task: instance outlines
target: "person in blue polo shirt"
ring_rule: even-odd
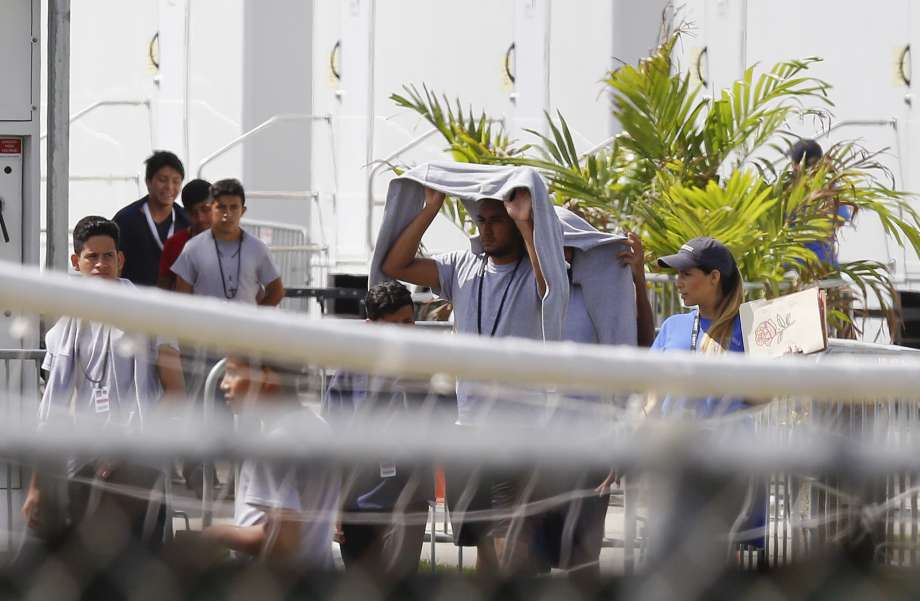
[[[677,288],[684,305],[696,308],[688,313],[673,315],[664,322],[651,348],[664,351],[677,350],[715,353],[744,351],[739,312],[743,297],[743,284],[741,274],[731,253],[721,242],[706,236],[691,240],[682,246],[678,253],[658,259],[659,266],[677,271]],[[741,408],[746,405],[740,401],[724,402],[720,399],[710,398],[689,403],[685,400],[668,397],[663,401],[661,409],[663,414],[687,411],[695,413],[697,417],[707,417]]]
[[[673,315],[664,322],[651,348],[662,351],[686,351],[707,353],[744,352],[739,309],[743,301],[743,280],[734,257],[724,243],[709,237],[699,237],[689,241],[675,254],[658,259],[659,266],[677,271],[677,287],[684,305],[696,308],[688,313]],[[677,486],[688,494],[680,493],[683,511],[680,520],[687,521],[695,512],[712,511],[716,506],[725,509],[726,524],[732,525],[739,513],[746,513],[745,518],[736,525],[736,533],[749,533],[735,536],[735,541],[747,543],[760,548],[764,545],[763,530],[765,523],[766,492],[760,484],[754,484],[747,495],[748,482],[727,481],[717,478],[707,483],[709,492],[699,493],[701,484],[698,477],[685,488]],[[748,403],[740,399],[716,397],[689,399],[667,395],[660,404],[660,415],[671,417],[717,418],[750,407]],[[749,421],[742,418],[725,427],[749,427]],[[746,495],[750,499],[744,508]]]

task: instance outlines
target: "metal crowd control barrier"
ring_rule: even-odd
[[[766,561],[772,566],[782,565],[807,555],[810,551],[842,540],[862,517],[860,504],[875,504],[884,499],[896,499],[895,504],[885,503],[879,521],[869,530],[876,542],[875,561],[893,565],[918,566],[920,515],[916,475],[907,473],[884,474],[869,489],[853,494],[840,476],[778,473],[768,477]],[[820,427],[843,439],[859,437],[868,442],[899,443],[920,433],[920,404],[908,401],[867,402],[860,404],[838,403],[817,403],[805,400],[779,399],[765,407],[756,418],[755,427],[778,432],[778,445],[791,438],[796,429],[812,426]],[[872,356],[881,361],[896,357],[920,357],[920,350],[845,340],[830,340],[826,354]]]
[[[35,417],[40,400],[40,368],[45,352],[37,349],[0,349],[0,394],[2,394],[2,418],[4,422],[23,423]],[[14,536],[19,530],[14,522],[14,517],[18,515],[19,507],[23,499],[17,498],[23,495],[26,478],[21,462],[16,461],[14,457],[7,457],[0,478],[0,490],[4,490],[3,501],[4,506],[0,515],[0,528],[6,534],[0,547],[0,553],[10,553],[15,549]]]
[[[226,360],[222,358],[211,370],[206,379],[203,397],[203,422],[206,426],[212,422],[217,388],[225,370]],[[202,528],[210,526],[213,520],[214,485],[215,465],[213,461],[204,461],[202,468]]]

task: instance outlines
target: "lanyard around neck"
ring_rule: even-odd
[[[80,328],[82,321],[77,332],[76,341],[74,351],[74,360],[79,366],[86,380],[96,388],[101,387],[105,381],[108,369],[111,350],[111,329],[104,326],[102,330],[105,334],[105,338],[101,348],[102,358],[102,365],[97,379],[93,379],[90,375],[89,370],[89,363],[92,358],[92,354],[87,361],[85,366],[80,360]],[[91,327],[88,331],[92,332]]]
[[[234,289],[232,281],[229,290],[226,283],[226,278],[222,263],[222,255],[220,251],[217,239],[211,234],[218,261],[219,270],[225,298],[231,300],[235,298],[239,290],[240,282],[242,251],[243,240],[245,233],[241,228],[236,254],[237,259],[236,280],[236,286]]]
[[[691,335],[690,346],[690,351],[695,352],[697,348],[698,339],[700,334],[701,322],[699,312],[697,312],[694,317],[693,327]]]
[[[491,330],[490,337],[494,337],[502,315],[504,306],[511,286],[520,265],[523,259],[523,254],[517,261],[504,290],[493,325]],[[484,259],[483,263],[480,269],[478,288],[477,321],[477,332],[482,336],[482,306],[483,282],[485,275],[485,269],[488,259]]]
[[[147,201],[143,205],[142,210],[145,216],[152,235],[155,242],[162,252],[164,245],[163,241],[159,238],[159,231],[153,219]],[[175,227],[175,207],[172,208],[171,223],[167,235],[167,239],[174,235]]]

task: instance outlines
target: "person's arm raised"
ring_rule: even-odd
[[[437,265],[434,260],[416,257],[423,236],[439,212],[444,201],[445,195],[429,188],[425,188],[425,206],[410,224],[404,229],[388,252],[382,264],[382,271],[389,277],[422,286],[437,289],[440,285]]]
[[[629,231],[623,251],[618,256],[625,266],[630,267],[635,288],[636,298],[638,347],[650,347],[655,338],[654,314],[648,297],[645,274],[645,251],[640,237]]]
[[[525,188],[518,188],[513,192],[511,197],[505,204],[508,214],[514,221],[523,238],[525,245],[533,270],[539,295],[542,299],[546,295],[547,285],[539,261],[534,242],[534,226],[532,206],[532,197],[530,191]]]

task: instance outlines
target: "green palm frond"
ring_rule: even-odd
[[[661,46],[636,65],[626,65],[606,75],[605,82],[622,132],[606,148],[580,155],[567,120],[560,112],[546,115],[546,132],[527,130],[536,142],[531,147],[508,137],[501,123],[432,91],[410,85],[391,97],[395,103],[413,111],[437,128],[448,145],[446,149],[458,161],[532,166],[545,175],[556,202],[578,209],[600,228],[631,228],[642,236],[650,256],[671,254],[690,238],[706,234],[720,239],[735,253],[745,280],[765,283],[764,295],[769,297],[822,280],[842,278],[852,284],[856,298],[865,305],[880,306],[895,328],[897,322],[896,293],[886,266],[869,260],[838,264],[821,260],[812,249],[817,242],[834,246],[838,229],[843,223],[842,208],[874,214],[889,238],[920,253],[920,215],[903,192],[898,191],[878,152],[871,152],[852,142],[833,145],[817,165],[804,171],[776,163],[796,137],[792,126],[806,118],[828,119],[832,106],[830,84],[809,74],[821,59],[814,57],[780,62],[767,69],[753,64],[735,83],[704,98],[701,87],[676,69],[672,57],[683,30],[668,34]],[[839,328],[854,326],[849,294],[833,290],[829,302],[831,324]],[[470,227],[461,203],[449,199],[444,210],[456,223]]]

